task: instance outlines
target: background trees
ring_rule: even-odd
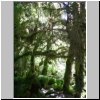
[[[61,91],[64,93],[64,97],[69,97],[70,94],[71,96],[72,97],[79,97],[83,96],[81,94],[83,90],[85,82],[84,80],[85,72],[85,54],[86,49],[85,45],[86,41],[86,36],[85,7],[85,2],[56,2],[58,3],[50,2],[15,2],[14,5],[14,80],[15,86],[14,84],[15,92],[15,97],[47,97],[47,96],[40,93],[39,92],[42,88],[47,89],[53,88],[54,90]],[[63,71],[59,73],[58,63],[60,62],[61,69],[63,67],[64,67]],[[74,65],[76,67],[73,67],[73,63]],[[74,68],[74,72],[72,71]],[[51,93],[46,93],[49,94]]]

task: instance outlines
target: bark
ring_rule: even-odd
[[[71,72],[73,60],[72,47],[70,47],[69,52],[68,58],[66,62],[66,68],[64,77],[64,81],[63,90],[64,94],[69,94],[70,93],[70,89],[69,89],[71,77]]]
[[[34,61],[34,55],[31,55],[31,71],[33,74],[35,70],[34,66],[35,68],[34,64],[35,66]]]
[[[44,62],[44,67],[42,71],[42,75],[47,75],[48,63],[48,59],[47,56]]]
[[[46,56],[44,63],[44,67],[42,71],[43,76],[44,75],[47,75],[48,65],[48,57]],[[49,40],[47,40],[47,50],[48,52],[50,48],[50,44],[51,45]]]
[[[81,54],[81,53],[77,56],[76,60],[75,71],[75,96],[76,98],[80,98],[81,96],[82,91],[84,87],[84,73],[83,75],[84,71],[84,54]],[[79,55],[80,55],[80,56],[79,57]]]

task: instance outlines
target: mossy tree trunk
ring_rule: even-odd
[[[34,55],[31,55],[31,72],[34,73],[35,71],[35,60]]]
[[[47,75],[48,65],[48,60],[49,60],[47,56],[46,55],[44,62],[44,66],[42,71],[42,75]],[[47,40],[47,51],[49,51],[50,47],[50,42],[51,41]]]
[[[42,71],[42,75],[47,75],[48,63],[48,58],[46,56],[44,63],[44,67]]]
[[[66,68],[64,77],[64,81],[63,90],[64,94],[70,94],[70,84],[71,76],[71,72],[73,60],[72,45],[69,49],[69,53],[68,58],[66,62]]]
[[[86,24],[85,19],[85,3],[82,3],[81,1],[80,6],[80,11],[79,18],[80,22],[79,24],[77,20],[77,23],[79,28],[78,31],[78,36],[77,36],[79,40],[78,45],[77,43],[78,48],[76,52],[76,59],[75,63],[76,61],[75,70],[75,97],[80,98],[81,96],[82,91],[84,87],[84,66],[85,68],[84,64],[84,60],[86,47],[85,48],[86,44],[86,39],[85,41],[86,37],[86,34],[85,36],[86,32],[86,26],[85,22]]]
[[[47,44],[46,51],[49,51],[51,48],[51,37],[53,32],[53,28],[52,31],[51,33],[50,30],[48,32],[46,33],[47,37]],[[48,67],[49,56],[48,58],[46,55],[44,62],[44,66],[42,71],[42,75],[47,75]],[[48,21],[48,25],[49,29],[51,29],[52,27],[52,21]],[[51,16],[51,11],[49,10],[50,18]],[[49,9],[50,7],[50,2],[49,4]],[[48,35],[49,32],[49,37]]]
[[[78,55],[76,59],[75,72],[75,97],[80,98],[81,96],[82,91],[84,87],[84,56],[85,55],[81,54],[79,55]]]

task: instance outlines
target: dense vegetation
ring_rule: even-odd
[[[86,21],[85,2],[14,2],[14,97],[17,98],[82,98],[80,97],[85,98],[86,96],[86,57]]]

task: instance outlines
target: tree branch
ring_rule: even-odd
[[[52,58],[66,58],[68,57],[64,55],[64,52],[56,53],[56,51],[52,50],[48,50],[50,51],[39,52],[41,51],[36,51],[32,53],[33,52],[29,52],[23,53],[23,54],[16,57],[14,59],[15,62],[19,60],[19,59],[24,57],[27,56],[34,54],[32,55],[37,56],[46,56]]]

